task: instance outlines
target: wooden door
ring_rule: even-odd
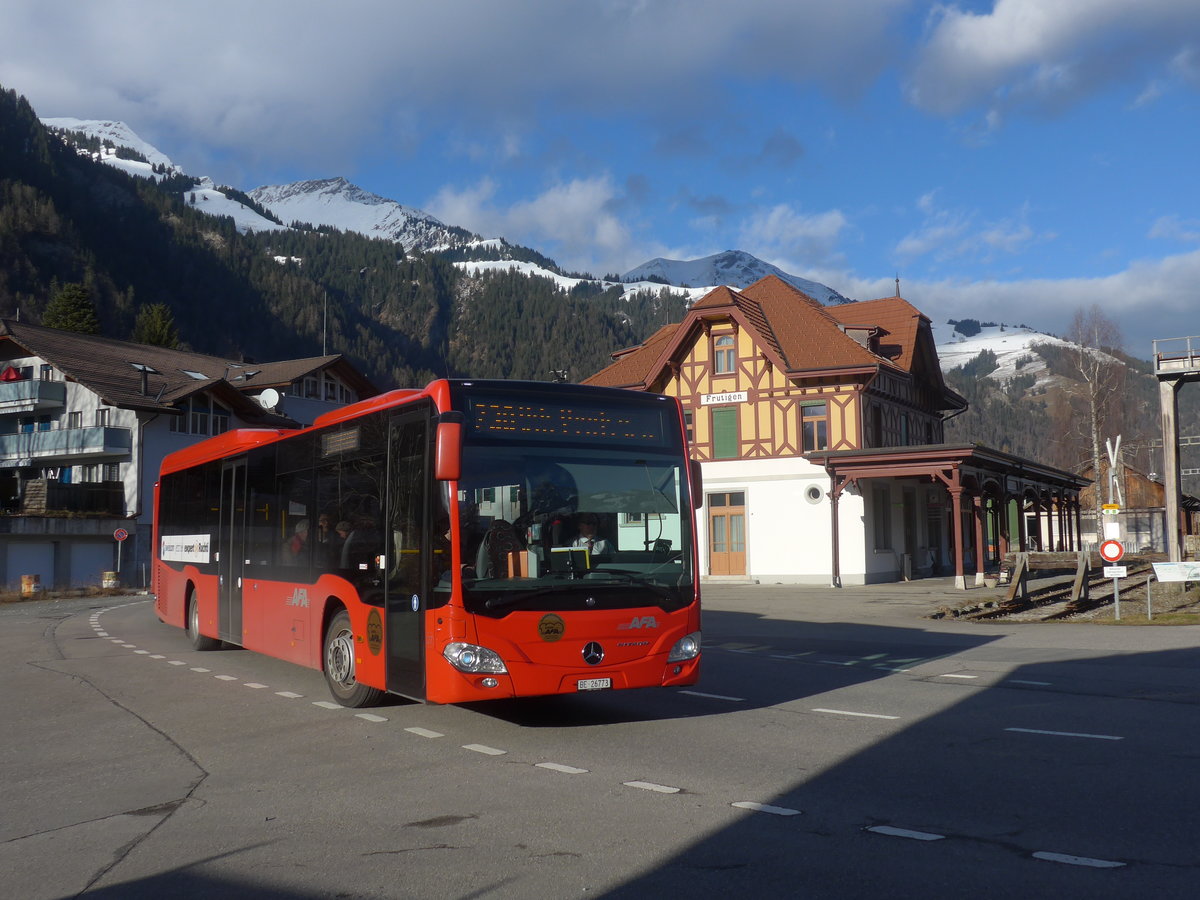
[[[709,510],[709,575],[746,575],[745,554],[745,492],[709,493],[706,504]]]

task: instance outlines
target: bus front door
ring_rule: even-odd
[[[389,431],[387,512],[388,517],[387,572],[385,597],[387,638],[386,680],[388,691],[419,700],[425,698],[424,624],[428,593],[430,475],[429,448],[429,412],[424,410],[399,415],[391,421]]]
[[[243,459],[225,463],[221,475],[221,503],[218,539],[219,560],[218,564],[219,586],[218,592],[219,612],[219,635],[221,639],[238,645],[242,643],[243,618],[242,603],[242,582],[245,560],[246,492],[247,472],[246,461]]]

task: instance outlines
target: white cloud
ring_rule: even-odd
[[[1121,328],[1126,353],[1149,359],[1153,341],[1200,334],[1194,303],[1195,285],[1200,282],[1200,250],[1159,260],[1137,262],[1122,271],[1095,278],[1033,279],[1008,281],[926,280],[901,277],[901,294],[937,324],[952,318],[972,317],[1027,325],[1039,331],[1060,335],[1067,334],[1075,310],[1096,305]],[[864,299],[893,295],[895,288],[892,278],[862,279],[847,274],[840,279],[824,281],[848,296]]]
[[[997,253],[1017,254],[1032,244],[1052,240],[1057,236],[1050,232],[1037,232],[1028,221],[1031,210],[1027,202],[1011,216],[994,221],[979,223],[979,212],[938,206],[936,189],[919,196],[914,206],[924,217],[919,227],[902,237],[895,246],[892,254],[903,262],[927,256],[940,261],[955,258],[964,258],[991,261]]]
[[[813,214],[800,213],[788,204],[778,204],[772,207],[758,210],[743,223],[738,240],[739,246],[753,248],[753,252],[786,269],[800,261],[806,266],[826,265],[836,258],[837,243],[849,225],[846,215],[836,209]]]
[[[1164,239],[1191,243],[1200,242],[1200,220],[1192,219],[1183,219],[1175,213],[1158,218],[1153,224],[1148,233],[1148,237],[1156,239]]]
[[[497,202],[498,186],[488,178],[466,189],[444,188],[424,207],[439,219],[457,224],[488,237],[503,236],[516,243],[537,247],[569,269],[590,271],[594,274],[613,270],[613,259],[628,268],[644,260],[645,246],[636,242],[630,230],[611,209],[621,198],[609,176],[568,180],[554,184],[532,199],[518,201],[506,206]]]
[[[554,110],[675,122],[735,100],[724,85],[730,60],[737,60],[740,77],[770,77],[794,84],[818,83],[835,93],[864,89],[887,64],[892,49],[888,29],[906,10],[909,0],[792,0],[740,0],[733,28],[725,0],[666,3],[439,0],[367,0],[346,4],[299,0],[110,0],[102,4],[57,0],[5,0],[0,20],[0,83],[27,95],[40,115],[122,119],[156,144],[217,146],[217,154],[265,158],[281,154],[345,171],[345,158],[366,135],[376,135],[382,147],[419,139],[450,118],[471,121],[479,131],[513,132]],[[180,159],[190,169],[208,160]],[[510,135],[504,154],[519,148]]]
[[[908,89],[909,100],[928,112],[950,116],[972,107],[1028,107],[1053,109],[1073,102],[1133,72],[1176,73],[1188,69],[1189,47],[1200,38],[1200,5],[1179,0],[997,0],[990,11],[979,13],[941,4],[930,15],[928,37],[912,73]]]

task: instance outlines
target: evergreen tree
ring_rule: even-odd
[[[179,347],[179,335],[172,312],[166,303],[153,303],[141,307],[137,315],[132,338],[134,342],[174,349]]]
[[[86,334],[99,334],[100,324],[89,291],[82,283],[67,283],[51,299],[43,315],[43,324],[49,327]]]

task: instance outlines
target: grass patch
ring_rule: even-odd
[[[1147,616],[1146,594],[1144,585],[1122,592],[1120,621],[1115,618],[1115,608],[1111,605],[1107,605],[1091,616],[1093,623],[1105,625],[1150,625],[1155,626],[1200,625],[1200,587],[1189,583],[1178,584],[1172,583],[1163,584],[1154,582],[1151,588],[1151,605],[1152,617]]]

